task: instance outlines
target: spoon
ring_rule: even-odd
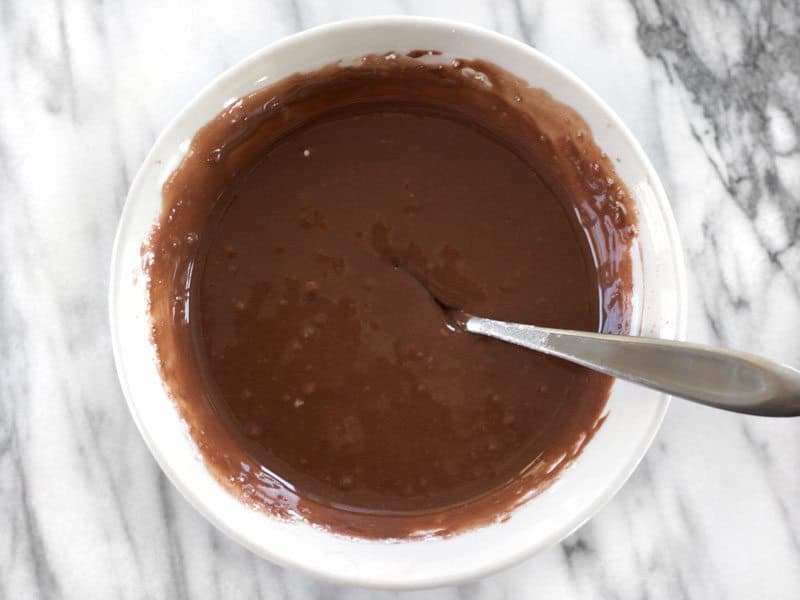
[[[457,329],[498,339],[564,359],[600,372],[712,407],[745,414],[777,417],[800,416],[800,371],[755,355],[709,346],[660,339],[593,333],[547,328],[494,320],[471,315],[461,311],[447,310],[451,325]]]

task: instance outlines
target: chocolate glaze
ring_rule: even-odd
[[[302,516],[336,531],[366,537],[398,537],[453,532],[508,516],[508,511],[547,485],[579,453],[601,423],[611,379],[565,362],[450,328],[441,304],[484,316],[548,326],[621,333],[629,329],[631,278],[629,242],[636,229],[625,189],[579,114],[490,63],[463,60],[431,65],[435,52],[415,51],[408,56],[367,56],[354,66],[331,65],[312,73],[295,75],[234,102],[195,135],[185,159],[163,187],[163,212],[146,248],[153,334],[163,378],[211,472],[235,495],[280,517]]]

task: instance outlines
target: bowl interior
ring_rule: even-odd
[[[493,33],[463,24],[410,17],[389,17],[346,22],[324,26],[291,37],[261,51],[229,70],[200,93],[162,133],[135,179],[123,211],[113,255],[110,300],[110,315],[114,353],[120,380],[132,414],[150,450],[174,485],[214,525],[259,555],[331,580],[358,585],[388,588],[430,587],[482,576],[562,539],[595,513],[624,483],[652,441],[669,402],[666,396],[619,382],[612,389],[606,422],[575,463],[544,493],[515,510],[511,519],[449,538],[407,542],[368,541],[337,536],[307,524],[281,522],[245,506],[225,492],[206,470],[160,379],[150,338],[141,249],[161,209],[161,185],[180,160],[196,130],[222,110],[226,102],[294,72],[314,69],[339,59],[350,60],[367,53],[435,49],[444,52],[439,61],[456,57],[488,59],[575,108],[588,121],[600,146],[615,162],[617,170],[632,192],[640,220],[635,263],[635,331],[650,336],[673,338],[683,336],[684,288],[682,261],[674,223],[662,186],[641,149],[615,114],[576,78],[533,49]]]

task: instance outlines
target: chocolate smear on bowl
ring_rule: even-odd
[[[493,64],[479,60],[443,62],[436,51],[415,51],[408,56],[393,52],[291,76],[237,100],[196,133],[184,159],[163,187],[163,211],[148,243],[150,316],[162,377],[210,471],[233,495],[278,517],[302,517],[342,534],[373,538],[445,535],[506,518],[513,508],[544,489],[573,461],[601,425],[612,379],[567,362],[450,328],[442,304],[482,316],[551,327],[618,333],[629,332],[632,294],[630,245],[637,228],[628,192],[582,118],[572,109]]]

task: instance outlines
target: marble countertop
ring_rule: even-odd
[[[340,598],[347,600],[396,596],[333,586],[272,565],[247,552],[208,525],[169,484],[146,449],[124,404],[111,357],[106,300],[110,254],[116,223],[131,179],[162,126],[213,76],[256,49],[294,31],[336,19],[372,14],[407,13],[455,18],[485,26],[530,43],[574,71],[610,103],[636,134],[665,183],[685,246],[690,288],[689,339],[748,349],[800,366],[800,6],[793,0],[678,1],[662,0],[448,2],[443,0],[177,2],[173,1],[3,0],[0,9],[0,319],[0,598]],[[509,570],[473,584],[407,595],[431,599],[560,598],[797,598],[800,593],[800,421],[747,418],[674,401],[652,448],[625,488],[592,521],[560,544]]]

